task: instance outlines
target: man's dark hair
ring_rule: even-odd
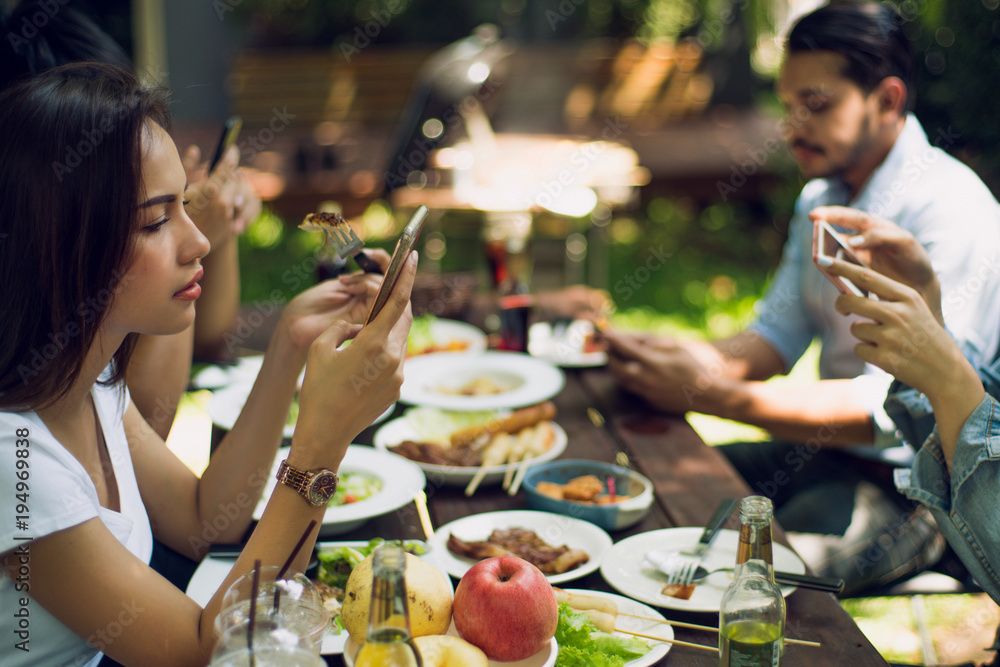
[[[903,18],[887,3],[841,1],[829,4],[801,18],[792,29],[787,37],[786,52],[793,53],[812,51],[829,51],[839,53],[847,59],[847,65],[842,75],[855,83],[867,94],[872,92],[886,77],[895,76],[902,80],[907,89],[906,110],[912,109],[915,100],[913,50],[910,42],[902,28]]]

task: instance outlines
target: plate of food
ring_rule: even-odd
[[[338,487],[326,511],[320,531],[320,535],[336,535],[356,529],[369,519],[394,511],[412,502],[417,492],[423,490],[427,480],[417,465],[398,456],[363,445],[350,445],[338,471],[339,482]],[[253,520],[259,520],[276,483],[275,476],[280,462],[288,457],[289,448],[280,448],[268,477],[264,492],[253,513]]]
[[[413,319],[407,342],[407,357],[440,352],[482,352],[487,348],[487,338],[485,333],[473,325],[455,320],[441,319],[431,315],[424,315]]]
[[[601,566],[601,574],[610,586],[627,596],[654,606],[693,612],[718,612],[724,591],[732,580],[731,572],[721,572],[711,575],[692,587],[667,586],[667,576],[645,560],[645,553],[655,550],[679,550],[696,545],[703,531],[702,527],[680,527],[646,532],[619,541],[607,553]],[[710,571],[717,568],[732,568],[735,564],[739,535],[738,531],[721,530],[712,545],[703,555],[701,564]],[[805,573],[805,564],[792,550],[775,542],[772,547],[774,569],[799,574]],[[780,586],[785,597],[794,591],[795,587]],[[682,595],[689,595],[689,599],[682,599]]]
[[[585,654],[594,653],[624,657],[642,653],[624,663],[623,667],[647,667],[655,664],[666,656],[672,646],[668,642],[674,638],[672,626],[657,621],[666,621],[665,617],[651,607],[626,597],[601,591],[572,589],[555,589],[557,602],[568,604],[572,611],[586,613],[594,623],[598,632],[606,632],[617,638],[618,642],[595,641],[591,635],[583,633],[573,633],[573,637],[567,637],[569,633],[557,631],[557,637],[561,637],[560,647],[572,647]],[[639,638],[619,630],[623,630],[665,640],[658,642]],[[559,623],[564,623],[562,611]]]
[[[550,583],[555,584],[580,578],[597,570],[605,554],[612,547],[612,540],[604,530],[591,523],[563,515],[527,510],[511,510],[472,515],[451,522],[439,528],[428,542],[436,553],[440,566],[452,576],[460,579],[471,566],[484,558],[506,555],[515,555],[531,562],[541,569]]]
[[[423,405],[458,411],[488,410],[528,406],[550,399],[563,389],[565,378],[562,370],[550,362],[521,353],[488,351],[480,353],[436,353],[417,356],[408,360],[404,368],[405,378],[401,388],[400,401],[414,405]]]
[[[548,360],[562,367],[592,367],[605,365],[608,360],[607,354],[597,339],[593,323],[586,320],[573,320],[575,321],[539,322],[533,323],[529,329],[528,352],[533,356]]]
[[[249,382],[242,382],[214,391],[206,409],[214,425],[227,430],[231,430],[242,412],[253,386],[253,379]],[[293,436],[299,410],[299,394],[296,390],[283,430],[283,438],[289,439]],[[377,424],[386,419],[395,408],[395,404],[391,404],[387,410],[374,420],[371,424]]]
[[[324,604],[331,615],[331,629],[322,640],[321,653],[325,655],[342,654],[349,637],[338,618],[348,577],[353,568],[371,554],[377,545],[385,541],[381,537],[368,541],[317,542],[315,552],[318,564],[315,570],[310,569],[309,573],[324,599]],[[218,557],[210,555],[203,559],[193,574],[186,590],[187,595],[203,606],[207,604],[228,575],[235,562],[235,557]],[[403,540],[403,546],[409,552],[427,561],[443,572],[427,544],[418,540]],[[444,576],[449,586],[453,589],[451,578]]]
[[[555,459],[566,450],[567,434],[554,420],[555,408],[550,402],[515,410],[460,412],[448,411],[432,407],[417,407],[409,409],[402,417],[386,422],[374,435],[374,447],[413,460],[434,484],[467,486],[486,460],[500,461],[487,465],[479,485],[497,484],[522,465],[529,467]]]

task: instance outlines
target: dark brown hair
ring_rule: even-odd
[[[0,318],[0,408],[21,410],[47,405],[64,395],[81,372],[83,362],[132,260],[142,189],[143,136],[151,123],[170,127],[166,91],[141,85],[132,73],[112,65],[79,63],[55,68],[16,85],[0,95]],[[114,354],[105,385],[122,382],[135,340],[131,335]]]
[[[906,110],[912,109],[915,101],[914,80],[914,58],[912,46],[903,29],[903,19],[897,11],[886,2],[832,2],[799,19],[787,37],[787,50],[791,53],[807,51],[831,51],[843,55],[848,61],[842,76],[852,81],[866,94],[871,93],[886,77],[895,76],[902,80],[907,88]]]

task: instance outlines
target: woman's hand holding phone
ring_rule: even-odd
[[[850,245],[860,257],[865,258],[872,269],[890,278],[915,289],[921,294],[932,312],[942,323],[940,286],[927,252],[912,234],[890,221],[859,210],[840,206],[815,208],[809,215],[812,220],[825,220],[831,224],[856,231],[850,238]]]
[[[814,223],[813,238],[813,260],[817,267],[834,285],[842,293],[865,297],[870,297],[869,293],[856,285],[849,279],[827,270],[829,259],[839,259],[867,269],[867,264],[857,257],[848,245],[832,227],[824,220],[816,219]]]

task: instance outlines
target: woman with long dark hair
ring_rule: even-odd
[[[214,642],[213,625],[226,587],[256,561],[280,565],[312,520],[322,521],[326,488],[307,485],[302,480],[332,479],[351,441],[398,397],[410,315],[408,301],[417,261],[411,257],[387,307],[369,327],[360,328],[377,284],[362,276],[324,283],[297,296],[284,309],[243,414],[218,448],[200,480],[172,454],[131,403],[122,380],[136,334],[170,335],[191,325],[208,242],[184,211],[185,171],[166,130],[169,120],[164,93],[141,86],[132,74],[109,65],[79,64],[57,68],[14,86],[0,96],[0,448],[0,636],[0,663],[6,665],[97,665],[102,651],[124,665],[205,665]],[[285,471],[245,549],[219,593],[203,609],[147,566],[153,535],[179,552],[200,559],[210,543],[240,540],[271,468],[299,373],[308,365],[301,392],[301,408]],[[366,378],[364,392],[355,390],[360,377]],[[382,370],[372,382],[371,364]]]

